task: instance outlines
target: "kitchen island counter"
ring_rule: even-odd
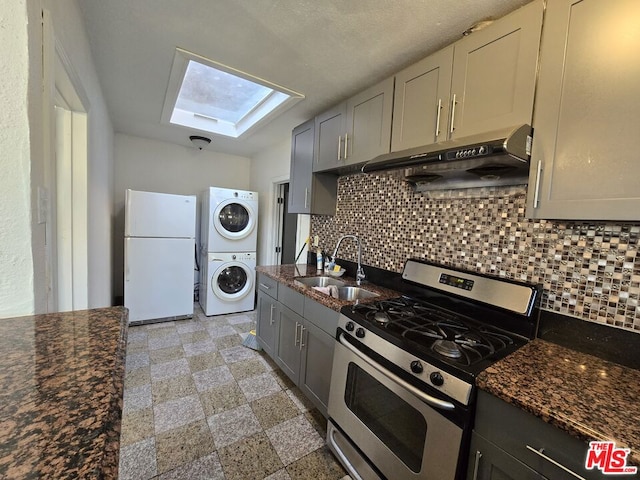
[[[630,448],[629,464],[640,465],[640,404],[637,399],[640,395],[640,371],[611,362],[540,339],[536,339],[509,356],[497,362],[477,376],[478,387],[509,403],[518,407],[584,441],[614,441],[617,447]]]
[[[117,479],[118,473],[119,443],[128,316],[128,310],[122,307],[107,308],[0,319],[0,398],[0,477],[15,479],[50,478]]]
[[[301,283],[296,281],[296,277],[306,277],[325,276],[325,274],[319,271],[313,266],[302,264],[290,264],[284,265],[260,266],[256,267],[256,271],[269,277],[285,285],[331,309],[338,311],[345,305],[352,305],[357,302],[338,299],[329,296]],[[378,296],[358,300],[358,303],[367,303],[397,297],[401,295],[399,292],[364,281],[360,287],[378,294]],[[344,276],[337,279],[345,282],[345,286],[355,286],[356,282],[354,278]]]

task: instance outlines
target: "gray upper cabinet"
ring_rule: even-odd
[[[534,135],[531,172],[527,202],[527,215],[532,218],[590,220],[640,220],[640,163],[637,158],[637,131],[640,124],[640,39],[637,32],[640,21],[640,3],[636,0],[612,0],[605,2],[597,0],[554,0],[548,4],[541,47],[540,68],[534,120]]]
[[[543,15],[543,3],[539,0],[529,4],[398,73],[395,79],[391,151],[397,151],[512,126],[531,123],[536,80],[538,53]]]
[[[308,214],[318,214],[331,215],[335,213],[337,181],[335,175],[327,174],[313,174],[315,126],[313,118],[297,127],[292,131],[289,198],[288,209],[289,213]]]
[[[448,124],[449,138],[457,138],[517,125],[531,123],[536,82],[537,64],[544,8],[541,0],[536,0],[455,43]]]
[[[346,101],[317,116],[315,120],[316,135],[315,140],[315,159],[313,168],[315,172],[339,168],[345,166],[364,162],[390,151],[391,122],[393,111],[393,99],[394,79],[390,78],[371,87]]]
[[[382,154],[389,153],[390,149],[392,116],[393,110],[394,78],[392,77],[364,91],[348,100],[346,104],[346,129],[344,139],[344,149],[346,153],[345,165],[362,163]]]
[[[322,171],[337,168],[343,165],[343,160],[344,154],[343,145],[344,125],[346,121],[346,104],[342,103],[317,116],[315,120],[315,156],[313,166],[313,171]]]
[[[446,140],[449,114],[449,102],[454,49],[452,46],[439,51],[398,73],[395,78],[395,87],[392,130],[391,151],[398,151]]]

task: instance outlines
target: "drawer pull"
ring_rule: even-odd
[[[348,156],[348,133],[346,133],[344,137],[344,157],[342,157],[346,160]]]
[[[535,187],[535,191],[534,195],[533,206],[534,208],[538,208],[539,204],[540,183],[541,179],[542,167],[542,162],[540,159],[537,164],[536,178]]]
[[[300,323],[296,321],[295,324],[294,342],[294,346],[297,345],[298,345],[298,327],[302,325]]]
[[[475,458],[475,462],[472,480],[477,480],[478,473],[480,462],[481,456],[482,458],[482,454],[480,451],[476,451]]]
[[[435,131],[435,140],[437,141],[438,137],[440,134],[440,121],[442,106],[442,99],[439,99],[438,102],[437,109],[437,113]]]
[[[526,444],[526,448],[537,455],[556,466],[566,472],[570,474],[575,478],[581,480],[586,480],[585,478],[577,474],[563,465],[544,454],[542,448],[538,450]]]
[[[300,328],[300,339],[299,348],[301,352],[302,350],[305,346],[303,339],[303,335],[305,330],[305,328],[301,323]]]
[[[455,113],[457,101],[456,100],[456,94],[453,94],[451,105],[451,117],[449,133],[452,135],[455,129],[454,123],[455,121]]]
[[[263,283],[261,283],[259,284],[261,288],[268,290],[272,289],[270,288],[273,288],[268,285]]]

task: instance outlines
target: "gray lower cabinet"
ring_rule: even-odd
[[[319,409],[326,416],[331,376],[331,369],[335,342],[334,338],[309,321],[305,321],[300,371],[299,382],[299,387],[313,402]]]
[[[264,350],[269,356],[273,357],[277,331],[276,330],[277,300],[259,290],[257,300],[257,314],[258,312],[257,323],[256,336],[260,344]]]
[[[299,379],[301,359],[302,343],[300,339],[303,333],[304,319],[300,316],[285,306],[280,304],[277,316],[278,330],[278,339],[276,348],[275,361],[290,378],[297,384]]]
[[[640,219],[640,165],[637,154],[637,133],[640,122],[640,85],[639,79],[640,38],[636,29],[640,22],[640,3],[636,0],[556,0],[548,2],[540,53],[540,66],[533,123],[534,131],[526,215],[531,218],[585,220],[612,220],[635,221]]]
[[[469,470],[467,477],[468,480],[542,480],[546,477],[544,477],[481,436],[474,432],[472,436],[471,447],[472,452]]]
[[[258,273],[257,339],[266,352],[322,413],[326,417],[333,357],[335,332],[337,325],[338,313],[263,275]]]
[[[469,456],[467,480],[506,480],[537,479],[560,480],[577,479],[594,480],[604,478],[602,473],[599,469],[587,470],[585,464],[589,445],[537,417],[501,400],[483,391],[479,391],[477,405],[476,417]],[[616,478],[638,478],[633,475],[616,475]]]

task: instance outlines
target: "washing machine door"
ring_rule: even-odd
[[[213,293],[220,299],[230,301],[236,301],[245,297],[250,293],[252,293],[254,288],[252,272],[247,265],[236,261],[224,263],[213,273],[210,284]]]
[[[218,233],[227,239],[236,240],[247,237],[254,230],[256,223],[256,216],[254,210],[248,203],[238,199],[229,199],[220,203],[214,211],[212,221]]]

